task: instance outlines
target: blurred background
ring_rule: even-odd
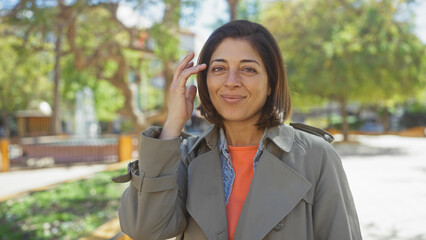
[[[292,96],[293,113],[290,122],[302,122],[326,129],[336,136],[335,147],[342,157],[354,194],[365,239],[426,239],[426,209],[420,205],[426,200],[426,130],[426,0],[205,0],[0,0],[0,136],[1,140],[0,169],[0,239],[97,239],[115,239],[122,238],[116,219],[119,198],[125,186],[112,183],[109,178],[124,173],[127,161],[138,158],[138,134],[151,125],[162,125],[167,115],[168,91],[176,64],[189,52],[198,53],[208,36],[217,27],[233,19],[246,19],[261,23],[270,30],[278,42],[285,60]],[[209,126],[196,110],[184,130],[198,135]],[[109,233],[98,229],[108,223]],[[195,78],[191,77],[188,84],[195,84]]]

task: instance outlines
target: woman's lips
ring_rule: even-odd
[[[239,95],[221,95],[221,96],[225,102],[232,103],[236,103],[240,101],[246,97]]]

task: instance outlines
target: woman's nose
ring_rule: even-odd
[[[241,83],[238,75],[238,71],[232,70],[230,70],[225,83],[225,86],[231,88],[237,87],[241,86]]]

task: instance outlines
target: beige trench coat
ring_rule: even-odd
[[[357,214],[344,170],[340,159],[330,144],[321,138],[286,125],[282,125],[268,130],[264,141],[265,149],[255,170],[254,177],[237,225],[234,240],[282,239],[297,240],[361,240],[361,236]],[[129,174],[118,177],[117,181],[124,182],[131,179],[131,184],[125,191],[122,197],[119,215],[122,231],[134,239],[165,239],[177,236],[177,239],[199,240],[208,239],[228,239],[225,200],[218,146],[218,128],[212,128],[197,138],[185,135],[173,140],[159,140],[160,128],[152,127],[142,133],[140,147],[140,160],[138,165],[129,165]]]

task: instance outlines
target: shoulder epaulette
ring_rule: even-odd
[[[296,129],[312,134],[323,138],[324,139],[328,142],[331,143],[334,139],[333,135],[326,131],[322,129],[318,128],[308,125],[301,123],[290,123],[290,127],[291,126]]]
[[[113,177],[112,180],[113,181],[117,183],[122,183],[129,182],[132,178],[132,173],[135,175],[139,175],[139,162],[138,160],[134,160],[134,161],[128,163],[127,169],[127,173],[116,177]]]

